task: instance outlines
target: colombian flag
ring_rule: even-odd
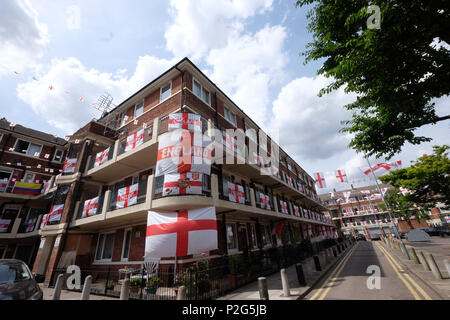
[[[11,193],[22,194],[39,195],[41,190],[42,184],[31,183],[21,182],[15,182],[15,185]]]

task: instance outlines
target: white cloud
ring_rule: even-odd
[[[248,0],[244,1],[230,0],[171,0],[172,14],[174,18],[174,23],[170,25],[165,34],[166,44],[166,48],[173,53],[176,57],[188,56],[194,60],[200,59],[206,55],[210,48],[219,48],[225,46],[230,35],[234,32],[243,30],[243,20],[256,14],[265,12],[271,10],[273,0]]]
[[[342,88],[332,93],[319,98],[317,95],[321,89],[327,86],[331,81],[321,76],[313,78],[305,77],[295,79],[283,87],[278,97],[273,103],[273,112],[274,116],[272,127],[280,131],[280,144],[297,159],[317,160],[330,158],[334,155],[346,151],[350,138],[346,135],[337,132],[342,128],[340,121],[348,119],[352,116],[343,106],[354,101],[355,95],[346,94]]]
[[[35,66],[37,62],[43,55],[49,42],[49,40],[46,26],[38,21],[38,14],[33,8],[28,0],[18,0],[16,1],[0,1],[0,12],[2,12],[2,17],[0,20],[0,76],[16,71],[21,73]]]
[[[99,96],[106,91],[114,97],[114,103],[118,104],[124,99],[145,85],[175,63],[173,61],[147,56],[139,57],[134,74],[128,78],[124,74],[124,70],[118,70],[116,74],[104,73],[94,69],[87,69],[77,58],[69,58],[64,60],[54,59],[46,72],[37,78],[38,80],[19,84],[17,88],[17,94],[19,98],[30,105],[34,111],[45,119],[48,123],[70,135],[93,118],[98,118],[101,112],[96,110],[91,104],[96,102]],[[50,91],[49,86],[54,87]],[[79,98],[83,98],[82,103]]]

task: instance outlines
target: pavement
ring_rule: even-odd
[[[315,271],[315,265],[313,259],[309,258],[302,262],[304,275],[306,280],[306,286],[299,285],[295,265],[286,268],[286,272],[290,289],[290,296],[285,296],[284,297],[280,272],[270,275],[266,277],[269,296],[269,300],[297,300],[301,299],[311,291],[312,289],[327,273],[330,270],[346,256],[354,245],[351,245],[336,258],[333,256],[327,258],[321,254],[320,259],[320,263],[323,271]],[[255,281],[232,292],[224,296],[217,298],[217,300],[260,300],[258,282]]]
[[[81,292],[62,290],[60,296],[60,300],[80,300],[81,296]],[[39,284],[43,292],[43,299],[46,300],[52,300],[53,295],[54,291],[54,288],[48,288],[43,285],[44,284]],[[102,296],[98,295],[90,294],[89,299],[90,300],[119,300],[118,298]]]

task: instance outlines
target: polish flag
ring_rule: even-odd
[[[99,197],[94,197],[96,198],[90,199],[85,201],[84,204],[82,215],[82,218],[88,217],[96,214],[98,209],[98,207]]]
[[[178,130],[166,133],[158,137],[159,143],[155,177],[167,174],[175,173],[196,172],[210,175],[211,165],[211,158],[212,148],[211,139],[200,132],[189,132],[185,130]]]
[[[77,158],[73,158],[69,159],[70,158],[66,158],[66,159],[63,166],[63,173],[74,173],[77,163]]]
[[[101,165],[107,161],[108,161],[109,154],[110,150],[110,147],[108,147],[108,148],[96,154],[95,163],[94,162],[94,167],[97,167]]]
[[[325,175],[321,172],[316,172],[318,173],[314,173],[313,176],[315,179],[316,186],[319,188],[326,188],[326,182],[324,176]]]
[[[0,233],[6,233],[8,229],[11,222],[11,219],[0,219]]]
[[[192,194],[202,194],[202,179],[203,175],[200,173],[192,173],[183,173],[179,174],[177,173],[164,175],[163,196],[175,195]]]
[[[117,209],[126,207],[131,206],[137,203],[138,189],[138,183],[136,183],[136,184],[119,189],[117,197],[116,206]]]
[[[191,131],[201,131],[201,119],[200,115],[189,113],[171,113],[173,114],[169,114],[168,123],[168,130],[171,131],[179,129],[183,129]]]
[[[51,208],[49,213],[48,214],[48,222],[59,222],[61,219],[62,213],[64,208],[64,204],[59,204],[61,205],[53,205]]]
[[[281,200],[280,201],[280,208],[282,213],[288,214],[287,203]]]
[[[245,204],[245,195],[243,186],[236,184],[232,183],[228,181],[228,193],[229,199],[231,202],[242,203],[240,204]]]
[[[215,207],[204,208],[165,213],[150,211],[148,213],[145,250],[145,257],[154,258],[182,256],[192,255],[217,249],[218,245],[217,225]]]
[[[126,141],[125,152],[129,151],[135,148],[144,143],[144,134],[145,130],[143,129],[142,129],[127,137]]]

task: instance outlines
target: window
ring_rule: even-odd
[[[134,114],[134,118],[136,118],[140,116],[141,115],[142,115],[144,107],[144,102],[142,101],[136,104],[135,105]]]
[[[257,248],[258,246],[257,239],[256,228],[254,224],[251,224],[251,239],[253,247],[253,248]]]
[[[121,113],[120,118],[120,127],[121,127],[125,125],[127,121],[126,115],[125,113]]]
[[[8,182],[11,176],[11,171],[5,171],[1,170],[0,173],[0,180],[8,180]]]
[[[23,182],[32,183],[34,183],[35,174],[29,172],[24,175]]]
[[[266,225],[264,227],[264,231],[262,235],[263,241],[264,246],[272,245],[271,236],[270,226]]]
[[[129,254],[130,248],[132,229],[128,229],[126,231],[125,229],[123,244],[122,255],[121,259],[125,261],[128,261]]]
[[[57,162],[61,162],[62,161],[63,151],[64,150],[56,149],[53,159],[53,161]]]
[[[255,142],[257,142],[257,134],[256,130],[251,127],[248,127],[246,123],[245,126],[244,125],[246,136],[248,137]]]
[[[96,255],[96,260],[111,260],[114,246],[114,242],[115,234],[113,233],[110,233],[106,234],[100,234],[99,236]]]
[[[225,118],[235,126],[236,126],[236,115],[230,111],[226,108],[224,108],[224,112]]]
[[[160,93],[160,102],[161,102],[167,99],[171,96],[171,82],[166,85],[162,87],[161,86]]]
[[[236,225],[234,224],[226,224],[227,245],[227,248],[230,250],[237,249],[237,244],[236,229]]]
[[[193,79],[193,90],[194,94],[200,98],[206,103],[209,105],[210,105],[210,92],[203,87],[197,80]]]
[[[41,151],[42,145],[40,145],[17,139],[17,140],[14,147],[14,152],[16,152],[29,155],[30,156],[38,157]]]

